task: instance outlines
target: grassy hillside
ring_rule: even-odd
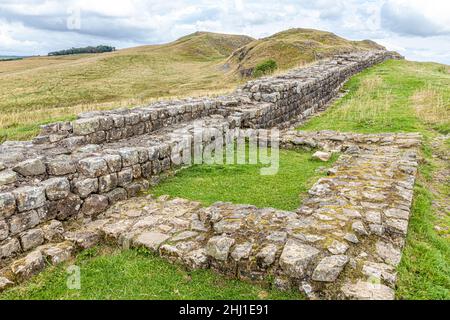
[[[241,70],[253,69],[258,63],[268,59],[274,59],[281,69],[285,69],[304,64],[336,54],[371,49],[383,49],[385,48],[369,40],[359,41],[350,41],[340,37],[332,33],[311,29],[299,29],[298,28],[284,31],[262,39],[253,41],[236,51],[229,59],[229,64],[233,67],[234,71],[240,73]]]
[[[161,98],[218,94],[233,90],[242,80],[238,71],[241,67],[252,68],[256,63],[269,57],[275,59],[281,70],[292,66],[310,62],[317,58],[340,52],[378,47],[370,41],[358,42],[348,41],[333,34],[314,30],[292,29],[261,40],[255,40],[247,36],[198,32],[181,38],[168,44],[144,46],[100,54],[86,54],[52,57],[34,57],[16,61],[4,61],[0,64],[0,140],[29,139],[37,133],[40,124],[62,120],[69,120],[82,111],[137,105]]]
[[[235,50],[253,39],[246,36],[217,34],[201,32],[190,35],[168,44],[137,47],[104,54],[87,54],[53,57],[36,57],[19,61],[1,62],[0,67],[0,112],[0,135],[8,135],[7,139],[28,138],[36,133],[37,124],[62,119],[69,119],[74,115],[85,110],[110,108],[125,105],[135,105],[152,99],[174,96],[201,95],[234,88],[235,82],[225,80],[225,73],[221,67],[221,62]]]

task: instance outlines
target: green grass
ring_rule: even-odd
[[[430,63],[421,63],[391,60],[366,70],[352,78],[344,88],[350,91],[344,98],[339,100],[322,114],[312,119],[298,129],[305,130],[332,130],[367,133],[390,132],[420,132],[428,134],[432,128],[437,129],[444,133],[450,128],[450,75],[440,72],[439,65]],[[431,105],[423,111],[430,113],[435,112],[434,123],[430,126],[422,121],[423,119],[415,108],[414,94],[431,87],[437,91],[444,102],[440,108],[436,110]]]
[[[131,250],[107,252],[101,252],[97,247],[86,251],[79,255],[75,261],[50,268],[36,276],[25,284],[15,287],[0,295],[0,299],[6,300],[21,299],[50,299],[54,300],[71,299],[86,299],[90,300],[103,299],[136,299],[143,300],[188,299],[193,300],[202,299],[208,300],[216,299],[245,300],[264,299],[301,299],[302,297],[299,293],[278,291],[255,284],[251,284],[243,281],[228,279],[210,270],[202,270],[188,271],[179,265],[175,265],[142,250]],[[81,289],[68,289],[66,284],[68,276],[67,267],[73,264],[80,267]]]
[[[325,163],[318,160],[311,159],[311,152],[302,151],[280,150],[279,157],[279,172],[274,175],[260,175],[261,165],[198,165],[187,168],[153,188],[148,192],[158,195],[168,194],[174,196],[200,201],[205,205],[209,205],[217,201],[225,201],[240,204],[251,204],[260,207],[272,207],[284,210],[294,210],[300,206],[300,195],[304,195],[318,178],[326,174],[315,172],[321,167],[330,167],[337,155],[333,156],[332,161]]]
[[[404,249],[401,263],[398,268],[398,278],[396,296],[399,299],[450,299],[450,244],[448,240],[439,236],[434,229],[434,221],[436,220],[431,207],[433,196],[431,192],[423,185],[419,182],[415,187],[413,208],[407,239],[407,244]]]

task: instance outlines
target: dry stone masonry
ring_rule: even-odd
[[[334,152],[343,153],[327,177],[319,180],[309,191],[309,197],[296,212],[225,203],[217,203],[207,209],[194,202],[181,199],[142,197],[130,199],[178,168],[186,150],[191,150],[195,134],[195,122],[201,120],[205,129],[202,133],[205,144],[212,142],[214,130],[231,131],[230,139],[238,138],[239,129],[251,128],[257,130],[288,126],[324,108],[338,93],[344,82],[352,75],[374,64],[400,56],[388,51],[371,51],[340,56],[303,69],[293,70],[283,75],[251,81],[229,96],[160,102],[139,108],[85,113],[75,121],[46,125],[33,141],[18,142],[8,141],[0,145],[0,290],[26,279],[43,269],[47,262],[56,264],[68,259],[79,250],[104,242],[127,247],[144,246],[171,260],[183,263],[193,268],[212,268],[227,275],[259,281],[273,275],[275,285],[281,288],[299,288],[313,298],[343,298],[392,299],[395,282],[395,267],[399,263],[407,229],[417,164],[416,153],[421,138],[416,134],[361,135],[346,133],[285,131],[278,142],[285,148],[318,149],[316,157],[325,157]]]

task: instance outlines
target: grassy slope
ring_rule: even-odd
[[[54,300],[69,299],[137,299],[141,300],[162,299],[190,299],[194,300],[201,299],[210,300],[217,299],[244,300],[265,299],[301,299],[300,293],[282,292],[236,280],[227,279],[209,270],[198,270],[190,272],[177,265],[173,265],[142,250],[129,250],[121,251],[105,248],[94,248],[86,251],[79,255],[76,260],[56,267],[50,267],[24,286],[18,286],[0,295],[0,299],[8,300],[17,299],[50,299]],[[68,274],[66,270],[69,265],[76,265],[80,267],[81,290],[68,289],[66,285]]]
[[[206,33],[195,33],[168,44],[139,47],[101,54],[89,54],[55,57],[40,57],[0,63],[0,129],[0,135],[7,135],[9,139],[25,139],[36,134],[37,128],[36,124],[48,122],[53,120],[70,119],[75,115],[85,110],[110,108],[125,105],[135,105],[157,98],[194,95],[206,95],[212,92],[220,92],[230,90],[236,85],[236,81],[226,81],[226,76],[221,64],[233,51],[253,39],[245,36]],[[32,111],[33,117],[29,116]]]
[[[104,54],[88,54],[52,57],[35,57],[16,61],[0,62],[0,140],[28,139],[38,133],[38,125],[50,122],[73,119],[75,115],[83,111],[137,105],[161,98],[218,94],[231,91],[242,81],[237,70],[242,67],[253,67],[260,61],[270,57],[276,60],[280,70],[313,61],[316,54],[324,56],[335,53],[377,47],[374,43],[348,41],[332,34],[315,30],[292,29],[261,40],[254,40],[248,36],[228,35],[201,32],[189,35],[167,44],[137,47]],[[241,62],[237,57],[244,51]],[[242,47],[236,54],[232,55],[235,50]]]
[[[405,61],[389,61],[355,76],[347,85],[349,94],[319,116],[313,119],[299,129],[306,130],[320,130],[329,129],[367,133],[386,132],[420,132],[424,135],[423,160],[419,169],[419,176],[416,183],[413,206],[406,246],[403,253],[403,258],[398,270],[397,299],[450,299],[450,238],[448,234],[439,235],[434,226],[441,224],[448,229],[448,223],[437,218],[438,212],[433,211],[432,205],[435,195],[430,191],[431,187],[440,189],[449,198],[450,194],[448,186],[436,185],[432,178],[433,172],[440,169],[430,150],[430,141],[440,133],[446,134],[450,133],[450,67],[429,63],[417,63]],[[440,214],[448,217],[450,213],[441,212]]]

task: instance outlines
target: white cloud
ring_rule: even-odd
[[[3,0],[0,4],[0,54],[12,53],[17,54],[41,54],[68,47],[101,44],[109,44],[120,48],[144,44],[168,42],[188,33],[201,30],[230,33],[248,34],[254,37],[267,36],[288,28],[297,27],[315,28],[330,31],[351,39],[377,39],[390,48],[402,48],[401,52],[409,58],[422,59],[433,59],[450,64],[450,58],[447,53],[450,46],[450,1],[443,0],[280,0],[276,2],[269,0],[226,0],[222,1],[208,0],[189,1],[185,0],[158,1],[152,0],[20,0]],[[70,31],[67,27],[68,8],[79,8],[81,13],[81,29]]]

